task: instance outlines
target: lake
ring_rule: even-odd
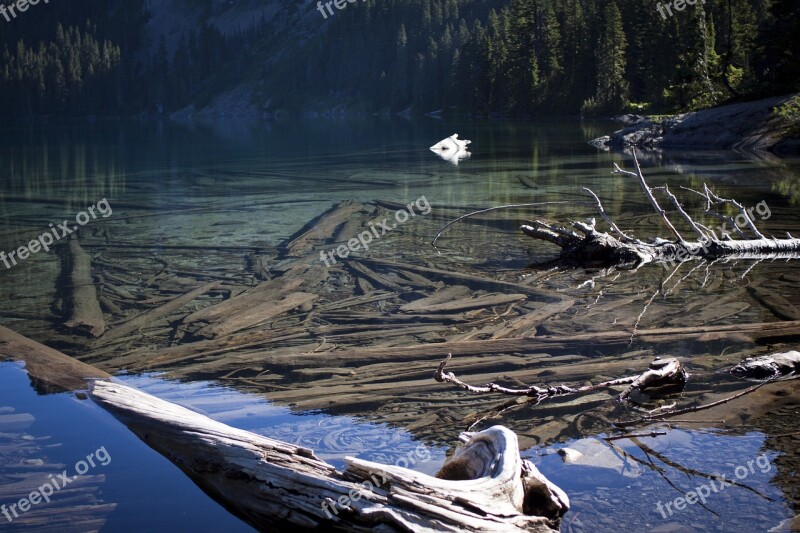
[[[796,310],[800,273],[793,261],[689,263],[676,272],[654,264],[631,270],[557,268],[546,264],[559,250],[521,234],[519,224],[537,219],[563,223],[594,218],[605,227],[583,187],[591,187],[620,228],[640,238],[670,236],[633,178],[612,173],[614,162],[631,169],[630,155],[598,151],[586,141],[618,128],[617,123],[550,119],[533,123],[372,118],[269,122],[225,120],[213,124],[136,121],[48,122],[0,128],[0,251],[10,252],[95,206],[76,235],[89,258],[108,333],[142,315],[144,320],[122,336],[92,338],[63,326],[73,288],[63,270],[70,262],[66,236],[10,266],[0,263],[0,324],[117,376],[122,381],[240,428],[308,447],[339,468],[348,454],[388,464],[423,443],[431,457],[413,468],[433,475],[465,429],[502,424],[519,434],[523,454],[571,496],[572,510],[563,518],[562,531],[710,531],[767,530],[797,514],[798,387],[791,381],[769,385],[746,397],[656,429],[664,435],[605,440],[616,433],[613,422],[674,401],[681,406],[718,400],[752,385],[722,372],[746,357],[794,349],[791,337],[750,335],[744,325],[788,321]],[[0,504],[14,503],[12,482],[46,465],[71,465],[101,445],[114,457],[107,470],[87,481],[84,497],[97,508],[92,524],[109,531],[137,531],[174,526],[204,530],[246,530],[250,528],[215,503],[166,460],[139,441],[103,410],[73,393],[36,394],[19,363],[1,363],[0,368]],[[692,214],[702,213],[705,201],[680,187],[711,189],[755,209],[755,223],[765,235],[800,234],[800,161],[728,151],[640,152],[644,175],[652,186],[668,183]],[[655,357],[679,357],[691,375],[685,391],[659,399],[643,397],[622,405],[605,392],[525,404],[506,397],[472,395],[431,379],[441,359],[436,344],[485,342],[486,352],[455,353],[448,369],[471,384],[499,381],[511,386],[593,382],[641,373]],[[312,257],[336,250],[336,244],[312,245],[295,255],[286,242],[337,203],[353,201],[353,219],[336,230],[345,241],[362,233],[370,216],[390,216],[424,196],[431,210],[411,217],[331,269]],[[263,310],[270,320],[256,321],[242,309],[233,309],[245,322],[231,323],[204,310],[272,280],[277,287],[302,260],[314,262],[313,274],[287,280],[304,299],[273,316],[269,300]],[[444,288],[497,299],[493,305],[435,311],[406,306]],[[492,343],[504,322],[544,309],[553,309],[504,348]],[[469,158],[454,166],[427,149],[453,133],[471,141]],[[519,203],[539,205],[484,214],[450,226],[433,247],[430,242],[446,223],[472,210]],[[673,501],[724,477],[735,482],[680,510]],[[152,311],[199,287],[206,288],[185,304],[160,315]],[[562,448],[576,448],[592,459],[584,464],[564,464]],[[625,332],[625,342],[603,340],[606,332]],[[0,530],[24,528],[0,517]],[[514,285],[504,292],[494,281]]]

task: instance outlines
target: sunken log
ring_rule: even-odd
[[[498,425],[480,433],[461,436],[465,442],[452,461],[445,464],[438,478],[400,467],[384,465],[348,457],[343,472],[317,458],[311,450],[231,427],[187,409],[118,383],[99,381],[93,385],[92,398],[113,413],[146,443],[168,458],[209,494],[247,522],[260,529],[321,528],[344,531],[521,531],[550,532],[558,530],[560,518],[568,509],[568,497],[544,478],[533,465],[520,457],[516,434]]]
[[[92,276],[91,258],[82,248],[78,240],[74,238],[68,244],[68,266],[69,270],[66,274],[69,283],[67,300],[69,317],[64,326],[70,329],[96,337],[102,336],[106,329],[106,323],[98,300],[97,293]]]

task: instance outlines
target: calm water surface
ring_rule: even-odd
[[[270,250],[334,203],[341,200],[408,202],[425,195],[431,205],[469,209],[516,203],[570,201],[534,208],[530,216],[562,221],[597,216],[580,188],[591,187],[620,225],[639,236],[666,235],[633,181],[611,173],[614,162],[629,165],[628,156],[599,152],[585,142],[616,127],[610,123],[580,124],[570,120],[539,123],[465,123],[376,119],[267,124],[239,122],[213,124],[133,123],[49,124],[2,128],[0,137],[0,250],[11,251],[58,222],[105,198],[113,208],[113,215],[90,222],[84,230],[96,241],[130,251],[132,271],[137,256],[158,255],[171,247],[227,248],[219,252],[189,255],[197,269],[228,274],[235,250]],[[602,470],[566,471],[556,450],[576,443],[582,435],[563,432],[558,439],[531,447],[524,453],[571,496],[574,508],[564,519],[563,531],[613,531],[766,530],[795,513],[797,457],[786,451],[797,448],[797,440],[777,441],[768,434],[792,433],[781,417],[773,428],[753,427],[734,432],[710,428],[676,429],[657,439],[642,438],[645,448],[621,440],[605,451],[618,459]],[[233,530],[247,528],[209,500],[174,468],[133,438],[123,438],[100,409],[78,407],[71,395],[35,398],[17,365],[0,365],[0,405],[38,414],[36,430],[64,442],[62,461],[105,443],[114,444],[114,464],[106,473],[105,500],[121,503],[106,525],[108,531],[140,531],[173,523],[198,529]],[[170,380],[161,375],[124,375],[119,379],[238,427],[308,446],[339,467],[345,454],[391,463],[393,454],[419,445],[413,431],[370,422],[370,413],[303,413],[208,381]],[[771,216],[757,222],[763,232],[800,234],[797,205],[800,200],[800,163],[730,152],[682,152],[642,155],[644,171],[651,183],[700,188],[707,182],[722,196],[737,198],[748,207],[765,201]],[[553,257],[553,247],[532,242],[517,230],[520,220],[499,218],[484,225],[456,225],[439,241],[440,255],[426,244],[448,217],[407,225],[402,250],[390,241],[377,243],[374,249],[385,254],[457,261],[491,275],[523,269],[528,263]],[[774,279],[772,288],[797,303],[797,265],[783,263],[719,265],[709,274],[722,280],[706,289],[702,280],[688,277],[682,289],[656,303],[642,319],[642,327],[691,326],[704,309],[748,279]],[[56,321],[57,254],[41,252],[8,270],[0,263],[0,324],[41,341]],[[648,267],[639,272],[607,276],[597,272],[565,271],[542,277],[542,287],[588,301],[639,296],[643,287],[664,280],[662,267]],[[655,508],[709,481],[703,474],[720,473],[731,479],[738,465],[765,455],[771,468],[752,471],[740,483],[683,512],[662,518]],[[472,141],[472,157],[455,166],[436,157],[426,147],[455,132]],[[703,316],[703,323],[761,322],[775,320],[768,310],[750,305],[723,317]],[[609,312],[607,322],[593,324],[597,331],[609,330],[642,310],[635,306]],[[153,476],[166,480],[154,493],[152,480],[136,478],[124,464],[156,464]],[[446,446],[429,442],[432,459],[415,467],[431,474],[443,462]],[[554,327],[561,333],[585,331],[579,315]],[[61,412],[85,410],[74,415],[79,432],[58,422]],[[705,353],[702,343],[687,343],[679,350],[688,357]],[[166,494],[182,494],[166,507]],[[139,512],[151,518],[128,519]],[[594,279],[593,292],[584,283]],[[193,516],[199,504],[205,512]]]

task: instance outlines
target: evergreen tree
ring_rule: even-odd
[[[627,102],[628,92],[628,83],[625,78],[626,64],[626,52],[627,44],[622,22],[622,17],[619,9],[614,1],[610,0],[606,5],[603,12],[603,31],[599,40],[596,54],[597,62],[597,81],[596,102],[600,108],[615,111],[621,110]]]

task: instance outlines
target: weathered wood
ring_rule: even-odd
[[[417,305],[413,310],[424,313],[444,313],[459,312],[469,310],[490,308],[496,306],[503,305],[528,299],[525,294],[490,294],[471,298],[460,298],[460,299],[438,304],[428,304],[422,303]]]
[[[200,296],[219,287],[222,282],[216,281],[204,285],[178,297],[160,306],[141,314],[134,318],[115,327],[107,332],[100,340],[101,342],[97,345],[103,345],[124,337],[140,328],[151,324],[166,317],[190,303]]]
[[[760,380],[781,377],[786,377],[800,372],[800,352],[796,351],[789,351],[791,352],[779,353],[765,356],[750,358],[746,359],[730,370],[732,374],[743,377]]]
[[[346,262],[346,266],[354,272],[357,276],[361,276],[366,278],[374,285],[382,287],[387,290],[394,291],[399,293],[406,292],[408,289],[369,268],[356,260],[350,260]]]
[[[327,269],[319,265],[299,264],[280,277],[260,283],[244,292],[226,300],[192,313],[184,318],[183,323],[203,322],[213,324],[241,313],[246,313],[256,306],[280,299],[292,292],[298,292],[301,287],[306,288],[305,292],[315,293],[316,284],[327,278]]]
[[[296,527],[355,531],[557,531],[559,520],[569,505],[565,494],[546,480],[531,464],[520,458],[516,435],[500,426],[467,437],[468,442],[452,463],[444,468],[444,477],[455,472],[458,481],[436,478],[397,466],[388,466],[352,458],[346,458],[347,468],[342,472],[315,457],[311,450],[227,426],[197,413],[121,384],[98,381],[90,392],[93,399],[113,413],[149,445],[170,459],[208,493],[255,527],[285,530]],[[541,510],[546,516],[524,514],[523,509]]]
[[[800,309],[782,296],[772,291],[757,287],[748,287],[748,292],[755,300],[773,313],[777,317],[784,320],[800,320]]]
[[[283,257],[302,257],[313,252],[321,246],[336,242],[337,237],[340,233],[340,229],[353,219],[361,219],[365,223],[358,226],[365,229],[367,221],[377,217],[380,210],[376,207],[352,201],[345,201],[333,206],[318,217],[310,221],[296,233],[288,238],[280,247]],[[338,238],[345,240],[356,237],[356,233],[348,234]],[[357,227],[351,225],[352,230]]]
[[[712,214],[709,207],[716,204],[730,204],[737,207],[754,239],[733,240],[728,236],[718,237],[715,232],[693,220],[667,186],[652,188],[646,183],[635,152],[632,152],[636,172],[624,170],[615,164],[615,173],[625,174],[637,179],[646,198],[674,237],[674,241],[657,238],[647,242],[633,238],[623,232],[606,213],[598,196],[588,188],[583,189],[595,199],[598,212],[611,228],[611,233],[599,232],[594,218],[586,222],[572,222],[570,229],[539,220],[521,226],[522,232],[535,239],[550,242],[560,247],[559,262],[571,265],[640,265],[650,263],[681,263],[694,260],[755,260],[800,259],[800,238],[767,238],[760,233],[742,205],[734,200],[720,198],[704,185],[704,192],[688,190],[706,199],[706,213]],[[697,241],[687,241],[677,230],[654,196],[654,191],[661,191],[666,195],[680,215],[699,237]],[[743,237],[746,235],[731,218],[719,215]]]
[[[400,350],[392,346],[366,346],[316,352],[299,348],[275,348],[241,356],[258,360],[260,364],[273,365],[279,368],[305,368],[316,365],[363,365],[369,362],[393,363],[414,362],[444,357],[449,353],[458,353],[460,357],[500,354],[545,352],[552,354],[563,352],[575,353],[582,345],[608,349],[630,345],[630,333],[623,331],[613,331],[562,336],[558,335],[480,340],[450,341],[408,346]],[[280,337],[269,331],[244,332],[237,337],[225,337],[167,348],[155,353],[140,353],[135,355],[133,368],[139,370],[164,368],[176,363],[205,358],[224,352],[230,356],[218,363],[222,369],[242,363],[231,350],[253,346],[266,345]],[[733,338],[753,342],[773,338],[800,337],[800,322],[781,322],[678,328],[645,329],[637,331],[637,340],[651,344],[671,344],[679,340],[712,341]],[[293,339],[303,335],[302,330],[291,330]],[[321,336],[333,332],[321,327],[318,332]],[[90,353],[85,360],[92,360]],[[316,349],[320,343],[314,343]]]
[[[68,247],[68,259],[65,265],[69,270],[66,277],[69,281],[67,300],[69,312],[69,318],[63,325],[69,328],[96,337],[101,336],[107,327],[97,297],[97,293],[92,276],[91,258],[82,248],[77,238],[71,238]]]
[[[436,292],[429,296],[415,300],[400,307],[400,312],[416,312],[423,311],[430,306],[453,301],[467,297],[474,292],[464,285],[455,285],[446,287]]]
[[[526,224],[521,226],[522,232],[535,239],[548,241],[562,248],[559,258],[563,263],[583,265],[619,265],[682,262],[701,259],[714,260],[723,258],[731,260],[758,260],[791,259],[800,257],[800,239],[756,239],[732,241],[712,241],[705,243],[699,241],[679,242],[661,241],[649,243],[638,241],[625,242],[607,233],[597,231],[593,223],[574,222],[573,226],[582,232],[583,237],[571,230],[536,220],[533,226]]]
[[[540,387],[534,385],[523,388],[509,388],[493,382],[482,386],[474,386],[466,383],[459,379],[451,372],[446,372],[446,367],[452,357],[450,354],[441,362],[434,375],[436,381],[442,383],[450,383],[463,390],[478,394],[491,394],[496,393],[513,396],[524,396],[536,398],[537,403],[547,399],[559,396],[583,394],[622,385],[630,384],[619,396],[619,401],[627,401],[631,394],[636,391],[659,389],[664,392],[685,386],[687,374],[680,362],[676,358],[657,359],[651,363],[648,370],[637,376],[630,376],[576,388],[563,385]]]
[[[683,366],[677,358],[668,358],[664,359],[657,359],[651,363],[648,370],[636,378],[625,391],[620,394],[619,399],[623,401],[628,399],[633,392],[658,389],[664,392],[683,388],[687,381],[688,375]]]
[[[548,301],[557,301],[561,299],[547,291],[533,288],[520,284],[506,282],[465,273],[443,270],[383,259],[367,258],[361,258],[360,262],[377,267],[410,271],[429,279],[438,280],[469,286],[473,290],[481,289],[507,293],[521,293],[533,298]]]
[[[283,314],[302,306],[309,305],[319,297],[315,294],[297,292],[289,294],[277,301],[266,301],[262,303],[219,322],[211,324],[199,330],[196,335],[200,337],[213,338],[227,335],[265,323]]]
[[[575,304],[575,300],[570,298],[566,298],[559,302],[549,303],[535,309],[531,310],[520,316],[510,320],[499,326],[491,333],[491,338],[495,339],[515,337],[524,335],[532,329],[551,317],[558,314],[565,312]]]

